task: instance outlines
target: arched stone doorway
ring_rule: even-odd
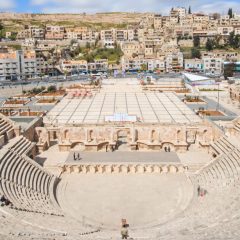
[[[117,131],[117,150],[124,151],[129,151],[129,143],[130,137],[129,139],[130,134],[130,130],[128,129],[122,129]]]
[[[174,152],[175,151],[175,147],[173,143],[168,142],[164,142],[163,144],[162,142],[162,149],[166,152]]]
[[[72,144],[71,149],[75,151],[81,151],[85,150],[85,146],[83,142],[76,142]]]

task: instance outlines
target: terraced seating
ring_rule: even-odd
[[[235,182],[239,180],[240,176],[240,151],[236,146],[235,149],[233,149],[225,154],[222,155],[215,159],[209,164],[205,166],[199,171],[196,173],[198,174],[196,178],[199,185],[204,186],[209,189],[210,188],[215,188],[216,186],[225,187],[223,186],[228,186]]]
[[[211,149],[211,151],[217,156],[222,154],[226,154],[231,151],[235,149],[235,146],[228,141],[228,139],[224,136],[222,137],[216,141],[211,144],[210,143]]]
[[[29,140],[22,136],[19,136],[14,139],[0,151],[0,193],[13,204],[15,208],[31,211],[52,214],[59,214],[57,201],[54,194],[58,179],[53,175],[47,172],[39,165],[26,155],[34,146]]]
[[[14,134],[14,129],[13,125],[14,125],[11,120],[4,116],[5,115],[0,114],[0,147],[1,147],[7,143],[7,141],[8,141],[14,137],[15,133]]]
[[[89,235],[97,234],[99,231],[99,229],[90,227],[82,224],[75,220],[68,217],[52,215],[45,215],[37,213],[31,212],[21,211],[13,209],[6,207],[0,207],[0,232],[5,236],[11,236],[11,239],[21,239],[28,240],[45,239],[52,240],[56,239],[63,240],[71,240],[80,239],[80,235],[82,237]],[[2,239],[1,236],[0,234],[0,239]],[[6,226],[4,229],[4,224]]]
[[[234,129],[239,132],[240,132],[240,123],[239,122],[235,122],[234,125]]]
[[[29,240],[46,239],[50,240],[57,239],[61,240],[90,239],[102,239],[100,240],[120,239],[119,232],[103,229],[99,230],[89,226],[84,226],[84,224],[68,216],[45,215],[32,212],[32,208],[36,211],[42,208],[44,213],[50,213],[57,203],[53,196],[55,179],[52,175],[47,173],[26,155],[32,146],[26,138],[20,137],[11,141],[0,153],[0,191],[3,188],[16,204],[22,209],[29,209],[31,206],[31,212],[21,211],[14,209],[8,209],[8,212],[15,216],[12,217],[2,213],[0,207],[0,229],[4,239],[22,239]],[[183,211],[169,221],[159,224],[152,228],[134,229],[130,229],[130,237],[134,239],[148,240],[159,239],[170,240],[174,239],[185,240],[195,239],[202,240],[219,239],[223,240],[227,239],[238,240],[240,235],[240,231],[239,227],[240,221],[240,150],[225,137],[212,144],[218,151],[218,157],[214,158],[210,163],[203,167],[193,175],[190,178],[195,187],[194,196],[189,206]],[[197,187],[198,185],[207,190],[207,194],[203,197],[197,197]],[[58,196],[64,197],[64,192],[65,184],[60,184],[57,190]]]
[[[190,177],[195,187],[195,193],[191,203],[188,208],[181,213],[178,218],[176,218],[162,226],[158,227],[155,239],[197,239],[201,240],[206,239],[228,239],[235,240],[239,239],[240,232],[239,228],[240,218],[240,191],[239,187],[240,179],[240,150],[228,141],[224,136],[220,141],[213,145],[217,147],[220,155]],[[207,191],[206,195],[202,197],[198,197],[197,190],[198,185],[199,186]]]

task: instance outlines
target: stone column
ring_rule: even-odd
[[[97,127],[96,131],[95,142],[98,143],[99,139],[99,134],[100,136],[99,132],[99,129]]]
[[[88,129],[83,130],[85,131],[85,142],[89,141],[88,140]]]
[[[152,128],[150,131],[149,129],[149,142],[153,142],[152,135],[152,130],[153,132]]]
[[[110,141],[113,142],[114,142],[114,128],[112,126],[111,131]]]
[[[46,131],[47,137],[47,144],[49,148],[50,146],[50,132],[47,130],[46,129],[47,133]]]
[[[136,139],[136,132],[134,127],[132,127],[131,132],[132,130],[131,134],[132,132],[132,143],[135,143]]]

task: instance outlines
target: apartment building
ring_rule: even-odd
[[[198,24],[207,25],[209,22],[209,16],[204,14],[198,13],[197,14],[193,14],[193,21],[195,25],[200,25]]]
[[[22,48],[29,49],[34,49],[36,44],[36,40],[33,38],[27,38],[23,40],[21,44]]]
[[[166,70],[164,57],[159,58],[147,59],[146,58],[147,67],[149,71],[152,71],[165,72]]]
[[[166,72],[178,72],[183,69],[183,53],[181,52],[172,52],[174,53],[167,54],[166,57]]]
[[[64,36],[65,39],[74,39],[86,41],[95,41],[98,37],[99,39],[99,33],[86,27],[79,27],[75,28],[70,28],[66,29]]]
[[[146,59],[143,57],[138,57],[134,58],[130,57],[129,58],[124,56],[125,57],[122,57],[121,61],[122,69],[123,71],[134,70],[136,71],[141,69],[142,65],[147,65],[146,63]]]
[[[31,38],[37,39],[41,40],[44,39],[45,35],[45,30],[44,28],[40,28],[35,26],[31,26],[30,28],[31,34]]]
[[[0,52],[0,79],[14,79],[27,77],[25,78],[34,77],[37,71],[36,64],[36,56],[35,51],[28,51],[30,50],[22,51],[6,50],[2,52]]]
[[[134,56],[132,55],[137,55],[141,53],[143,53],[143,47],[141,43],[140,45],[140,43],[136,41],[131,41],[133,42],[125,42],[121,44],[121,48],[125,56],[130,57]]]
[[[221,75],[223,72],[223,66],[224,60],[221,58],[212,57],[208,56],[209,57],[206,56],[202,57],[203,63],[203,71],[208,74]]]
[[[22,30],[23,31],[18,32],[17,37],[17,39],[24,39],[31,38],[40,40],[44,39],[45,35],[45,30],[44,28],[40,28],[36,26],[27,26],[26,29]]]
[[[217,31],[219,35],[226,36],[230,35],[230,33],[234,31],[234,28],[231,26],[223,26],[225,27],[221,26],[217,28]]]
[[[102,30],[100,33],[100,38],[105,46],[111,48],[114,46],[115,42],[119,43],[127,41],[133,41],[135,37],[135,33],[133,29],[125,30],[117,29],[111,28],[113,29],[106,30]]]
[[[202,52],[202,57],[205,58],[203,57],[219,58],[223,59],[225,61],[238,61],[240,60],[240,56],[238,52],[239,51],[227,51],[219,50],[215,50],[210,52],[208,51],[206,51]]]
[[[240,27],[238,27],[234,29],[235,36],[236,35],[240,35]]]
[[[154,21],[153,26],[154,24],[154,29],[161,29],[162,27],[162,15],[160,14],[155,14],[154,16],[154,20],[152,21]]]
[[[75,72],[73,71],[78,72],[84,72],[88,71],[88,64],[86,60],[62,60],[60,64],[60,67],[63,72]]]
[[[193,27],[192,29],[191,25],[177,25],[173,27],[174,31],[174,35],[175,37],[182,36],[193,36]]]
[[[229,26],[230,22],[230,18],[229,15],[223,15],[221,16],[220,17],[220,22],[219,22],[221,26]]]
[[[63,40],[64,38],[65,32],[65,28],[62,26],[52,26],[48,25],[47,27],[46,25],[45,39],[48,40]]]
[[[17,40],[18,38],[19,40],[24,39],[31,38],[31,33],[30,29],[25,29],[23,30],[18,32],[17,36]]]
[[[234,18],[236,17],[230,19],[230,26],[237,27],[239,27],[240,25],[240,18]]]
[[[200,59],[194,58],[196,59],[185,59],[184,62],[184,69],[187,71],[195,72],[199,72],[203,70],[203,61]]]
[[[94,60],[94,62],[92,62],[88,63],[88,70],[91,72],[104,72],[108,70],[108,60],[106,59],[97,59],[99,60]]]
[[[172,17],[183,18],[185,17],[187,12],[186,9],[187,8],[181,7],[175,7],[177,8],[172,8],[170,12],[170,16]]]
[[[121,62],[122,70],[125,71],[130,71],[132,70],[137,71],[141,70],[146,67],[147,70],[150,71],[166,72],[166,64],[165,57],[148,58],[143,56],[140,56],[133,58],[128,57],[130,58],[124,56],[123,58],[122,56]]]

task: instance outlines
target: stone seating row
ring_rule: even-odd
[[[235,149],[235,146],[229,142],[227,138],[225,137],[226,136],[222,137],[216,141],[211,144],[210,144],[212,152],[216,154],[214,155],[218,155],[225,154],[229,152],[234,149]]]
[[[13,138],[15,134],[14,131],[13,123],[11,121],[1,114],[0,115],[0,147],[4,146],[4,144],[8,143],[6,142]]]
[[[230,239],[235,240],[239,239],[240,232],[239,228],[240,216],[240,191],[239,187],[240,179],[240,150],[236,147],[233,148],[230,144],[226,143],[229,147],[229,151],[225,148],[226,153],[222,153],[209,164],[190,177],[195,187],[194,196],[191,203],[187,209],[181,213],[178,217],[159,228],[157,236],[160,239],[197,239],[201,240],[206,239]],[[206,195],[202,196],[198,196],[197,189],[199,186],[206,191]]]
[[[37,225],[33,223],[33,221],[24,220],[22,221],[21,217],[15,217],[14,215],[7,213],[9,212],[7,208],[5,207],[1,208],[0,206],[0,224],[1,234],[4,235],[4,238],[0,238],[1,239],[8,239],[7,236],[11,239],[25,239],[23,240],[32,239],[61,239],[62,236],[67,235],[62,231],[55,231],[50,229],[44,228],[40,225]],[[33,217],[35,218],[38,217],[36,213]],[[41,218],[43,222],[45,219]]]
[[[19,239],[21,236],[24,240],[33,239],[45,239],[52,240],[56,239],[63,240],[72,240],[79,239],[79,236],[92,235],[98,233],[99,229],[94,228],[84,225],[83,225],[74,219],[68,217],[52,215],[45,215],[37,213],[31,212],[21,211],[14,209],[6,207],[0,208],[0,224],[1,233],[7,236],[12,236],[12,239]],[[2,226],[7,224],[7,226],[2,231]],[[3,214],[2,210],[7,213],[8,214]]]
[[[238,132],[240,132],[240,123],[239,122],[235,122],[234,125],[234,129]]]
[[[58,180],[55,176],[47,172],[40,166],[25,154],[31,149],[32,145],[30,141],[23,137],[19,137],[9,144],[11,146],[6,145],[4,149],[0,153],[0,191],[13,205],[16,208],[30,211],[41,212],[51,214],[56,214],[59,212],[54,208],[58,205],[54,196],[54,189],[56,187]]]
[[[227,186],[239,180],[240,178],[240,150],[236,148],[236,149],[230,152],[219,157],[215,160],[209,165],[201,171],[201,173],[196,177],[199,185],[211,187],[222,186]]]
[[[226,189],[220,186],[216,187],[216,192],[208,192],[204,197],[198,197],[196,190],[195,196],[187,209],[179,215],[179,217],[167,223],[159,228],[158,233],[158,239],[197,239],[201,240],[206,239],[230,239],[237,240],[239,236],[240,232],[239,228],[236,226],[239,226],[240,213],[239,206],[240,190],[238,186],[240,181],[236,180],[236,185],[229,185]],[[226,231],[226,224],[228,225],[228,229]],[[212,182],[213,186],[215,184]],[[171,232],[171,235],[168,233]]]

